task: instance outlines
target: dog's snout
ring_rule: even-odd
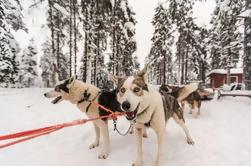
[[[131,105],[130,104],[128,101],[124,101],[122,104],[122,108],[125,110],[129,110]]]
[[[44,93],[44,96],[47,97],[47,93]]]

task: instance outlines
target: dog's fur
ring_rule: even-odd
[[[160,90],[164,91],[169,94],[170,94],[176,98],[178,100],[182,107],[183,110],[184,108],[185,103],[188,103],[190,108],[190,114],[193,114],[194,117],[198,117],[200,115],[201,99],[201,98],[198,91],[197,92],[199,84],[197,83],[191,83],[182,87],[170,85],[162,85],[160,88]]]
[[[107,112],[90,103],[89,100],[100,104],[113,111],[121,111],[120,105],[116,99],[116,95],[115,91],[110,92],[106,91],[102,91],[98,88],[92,85],[84,83],[72,77],[72,78],[63,81],[57,84],[54,89],[49,92],[45,93],[45,97],[52,98],[56,98],[51,102],[55,104],[65,100],[69,101],[73,104],[76,104],[80,111],[85,112],[88,118],[92,118],[108,114]],[[98,158],[102,159],[106,159],[108,157],[110,144],[107,119],[93,121],[94,129],[95,129],[96,137],[95,141],[88,147],[91,149],[99,146],[100,140],[100,131],[104,140],[104,145]]]
[[[147,84],[146,74],[147,66],[135,76],[126,77],[122,78],[118,78],[117,76],[111,75],[112,80],[117,84],[117,99],[120,103],[123,111],[127,112],[127,118],[136,122],[134,126],[136,130],[137,140],[137,156],[136,160],[133,165],[136,166],[142,166],[143,162],[142,153],[142,138],[145,127],[152,127],[157,135],[158,145],[158,149],[157,160],[156,162],[157,166],[163,165],[164,150],[165,144],[166,123],[169,118],[173,117],[176,122],[182,127],[185,132],[187,138],[187,142],[190,144],[194,143],[184,123],[184,119],[178,103],[176,99],[170,95],[169,96],[166,92],[162,92],[163,96],[156,90]]]

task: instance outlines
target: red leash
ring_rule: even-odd
[[[23,137],[25,137],[12,142],[0,145],[0,149],[16,144],[22,142],[41,136],[46,135],[64,128],[74,126],[83,124],[87,122],[96,120],[101,119],[108,118],[115,119],[119,116],[123,115],[126,113],[112,112],[112,111],[97,103],[93,102],[91,103],[101,108],[110,113],[112,113],[111,114],[88,119],[84,119],[76,120],[71,122],[59,124],[42,128],[35,129],[21,132],[11,134],[0,136],[0,141],[5,140],[13,139]]]

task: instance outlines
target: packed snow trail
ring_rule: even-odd
[[[251,99],[244,97],[225,97],[218,100],[207,101],[202,103],[201,115],[197,120],[188,114],[188,106],[185,110],[185,115],[186,123],[195,141],[195,146],[187,145],[184,134],[180,127],[171,119],[169,121],[167,125],[167,137],[165,165],[172,166],[211,166],[215,165],[220,166],[251,166],[251,155],[251,134],[250,130],[251,124]],[[136,143],[133,135],[122,137],[113,131],[112,122],[109,121],[111,142],[111,152],[107,160],[102,160],[98,159],[99,147],[93,150],[89,150],[88,147],[94,140],[95,136],[93,126],[90,124],[68,128],[61,131],[0,150],[0,166],[71,166],[69,165],[80,166],[87,165],[96,166],[100,165],[107,166],[130,166],[136,157]],[[66,122],[86,117],[77,107],[67,102],[62,102],[57,105],[51,104],[49,100],[43,97],[43,93],[49,89],[0,89],[0,106],[1,110],[0,123],[0,135]],[[144,166],[153,166],[155,161],[157,146],[155,133],[150,129],[148,132],[148,138],[143,139],[144,162]],[[119,129],[123,131],[127,130],[129,124],[124,118],[120,118],[118,122]]]

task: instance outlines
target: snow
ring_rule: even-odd
[[[125,19],[129,20],[127,19],[129,19],[127,13],[127,9],[126,2],[125,1],[121,1],[120,6],[124,13]]]
[[[112,6],[112,8],[113,8],[115,4],[115,0],[110,0],[110,2]]]
[[[240,90],[226,91],[225,88],[223,92],[220,93],[223,94],[235,95],[239,94],[237,95],[250,95],[251,97],[251,91],[244,90]]]
[[[165,165],[174,166],[199,166],[197,165],[210,166],[216,165],[225,166],[237,166],[235,165],[248,166],[251,164],[250,158],[251,148],[251,134],[250,130],[251,122],[251,99],[242,97],[224,97],[220,101],[214,100],[202,103],[201,116],[196,119],[188,114],[188,107],[185,111],[186,123],[195,141],[195,146],[190,146],[185,143],[185,138],[181,129],[176,125],[172,119],[167,123],[167,140],[165,161]],[[135,158],[136,152],[136,146],[134,136],[130,135],[123,137],[114,132],[112,128],[112,124],[110,121],[111,153],[108,159],[100,161],[97,157],[100,149],[89,150],[88,146],[94,139],[94,132],[91,124],[87,124],[69,128],[44,136],[0,150],[0,166],[18,166],[22,165],[29,166],[67,166],[71,165],[78,166],[89,165],[96,166],[100,165],[109,166],[127,166],[131,164]],[[61,123],[66,122],[86,117],[76,107],[66,101],[56,105],[51,104],[49,100],[43,97],[43,93],[50,89],[0,89],[0,103],[1,107],[0,126],[0,135]],[[151,129],[148,133],[148,138],[143,140],[144,158],[144,166],[152,166],[155,160],[156,144],[156,137]],[[126,130],[128,126],[128,122],[120,118],[118,124],[121,130]],[[26,107],[30,104],[30,108]]]
[[[68,11],[64,8],[58,4],[56,2],[54,5],[54,8],[61,12],[62,14],[66,16],[70,15]]]
[[[227,70],[223,69],[215,69],[211,71],[206,75],[208,76],[213,73],[220,74],[227,74]],[[230,69],[230,73],[233,74],[242,74],[243,73],[243,69],[241,68],[232,68],[234,69]]]
[[[130,30],[130,31],[134,33],[135,31],[135,27],[133,23],[129,21],[125,23],[125,27]]]
[[[230,4],[230,0],[225,0],[221,2],[219,2],[220,6],[220,11],[225,12],[230,12],[231,10],[231,6],[228,4]]]
[[[243,17],[251,17],[251,9],[248,9],[244,11],[238,16]]]

